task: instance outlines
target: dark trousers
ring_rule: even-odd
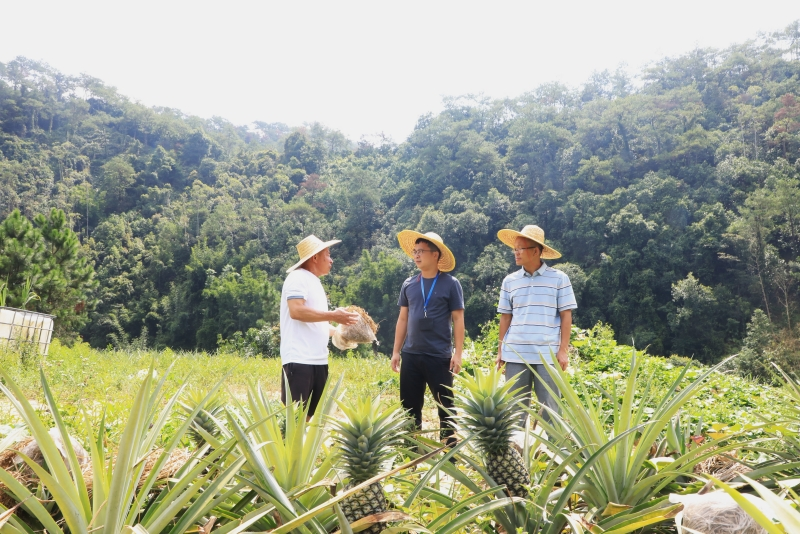
[[[297,363],[289,363],[282,366],[281,389],[281,402],[285,405],[287,400],[286,389],[286,381],[288,381],[290,395],[293,402],[299,401],[308,406],[308,417],[313,416],[315,412],[328,378],[328,365],[313,365]]]
[[[539,376],[534,375],[530,368],[523,363],[513,362],[506,362],[505,367],[505,377],[508,382],[513,376],[517,381],[515,388],[522,388],[518,393],[522,398],[523,405],[530,408],[531,392],[535,393],[538,402],[546,406],[555,412],[560,414],[560,404],[558,397],[554,397],[547,388],[548,385],[555,394],[560,396],[559,389],[545,368],[545,364],[531,364],[530,366]],[[546,422],[553,424],[551,414],[548,410],[542,409],[543,417]],[[524,426],[528,416],[528,412],[522,412],[521,426]]]
[[[449,443],[453,441],[451,437],[454,432],[452,422],[446,408],[452,411],[453,403],[452,396],[453,376],[450,370],[450,359],[402,352],[401,357],[400,380],[400,398],[402,405],[414,419],[418,430],[422,425],[422,411],[426,386],[430,388],[432,394],[438,405],[438,413],[440,424],[440,437]]]

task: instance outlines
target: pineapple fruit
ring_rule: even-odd
[[[217,424],[209,415],[219,419],[225,407],[225,398],[221,392],[217,391],[215,395],[208,399],[203,408],[194,417],[192,426],[188,430],[189,437],[194,443],[196,447],[202,446],[205,442],[203,435],[195,429],[199,427],[209,434],[216,437],[220,434],[220,430]],[[179,402],[179,406],[187,418],[201,402],[208,393],[198,388],[186,390]]]
[[[482,454],[488,474],[498,484],[506,486],[509,496],[527,497],[529,491],[524,487],[530,485],[530,475],[520,454],[512,445],[511,440],[512,433],[519,428],[521,399],[516,394],[514,379],[501,385],[501,372],[493,367],[487,374],[477,371],[475,376],[467,375],[455,375],[456,385],[453,389],[454,406],[457,410],[456,420],[463,429],[476,433],[474,440]]]
[[[346,487],[345,491],[379,474],[384,463],[394,454],[394,446],[402,440],[402,431],[409,422],[406,412],[396,405],[385,408],[381,407],[379,398],[372,400],[362,398],[349,405],[339,402],[339,406],[343,414],[343,419],[334,421],[332,438],[338,447],[337,453],[343,470],[350,481]],[[376,482],[343,500],[341,506],[347,520],[352,523],[364,517],[387,511],[387,501],[381,482]],[[377,523],[362,532],[378,534],[383,530],[385,523]]]

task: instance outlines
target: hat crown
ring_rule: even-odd
[[[557,259],[561,257],[561,253],[545,244],[545,231],[535,225],[527,225],[520,231],[509,229],[503,229],[498,232],[498,237],[503,243],[512,248],[516,248],[515,239],[519,237],[526,238],[543,246],[541,257],[543,259]]]
[[[430,238],[429,240],[437,242],[441,244],[443,244],[443,239],[437,234],[433,232],[428,232],[422,235],[426,237],[424,238]]]
[[[342,242],[339,240],[333,240],[324,242],[312,234],[300,241],[296,246],[300,259],[300,261],[285,271],[288,273],[293,271],[304,263],[309,259],[316,254],[333,245]]]
[[[441,237],[436,232],[429,232],[423,233],[412,230],[403,230],[397,235],[400,246],[406,254],[413,259],[412,251],[417,240],[423,239],[432,243],[438,248],[440,253],[438,267],[441,272],[450,272],[456,267],[456,261],[454,256]]]
[[[309,255],[313,255],[312,252],[319,247],[324,244],[319,238],[312,234],[308,236],[301,241],[296,245],[297,250],[300,258],[303,258]]]
[[[526,225],[521,231],[520,233],[533,240],[542,244],[544,244],[545,240],[545,235],[544,230],[536,225]]]

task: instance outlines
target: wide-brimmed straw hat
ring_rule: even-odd
[[[535,225],[526,225],[521,231],[517,231],[509,229],[503,229],[498,232],[497,236],[502,242],[512,248],[516,248],[514,242],[517,237],[521,237],[529,239],[543,246],[543,251],[541,255],[541,259],[556,259],[562,257],[559,252],[545,244],[545,233],[541,228]]]
[[[298,268],[310,258],[324,249],[341,242],[341,240],[333,240],[324,242],[312,234],[305,238],[296,245],[297,250],[300,257],[300,261],[285,271],[288,273]]]
[[[421,238],[429,241],[435,245],[440,251],[440,256],[438,264],[439,271],[446,272],[452,271],[456,265],[456,261],[454,255],[444,243],[441,237],[434,232],[422,233],[411,230],[404,230],[397,235],[400,246],[407,255],[413,259],[412,251],[414,248],[416,240]]]

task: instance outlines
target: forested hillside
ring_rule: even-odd
[[[307,234],[344,241],[333,250],[334,270],[326,280],[332,304],[354,303],[366,308],[379,323],[383,348],[392,346],[398,288],[414,266],[398,249],[395,234],[405,228],[439,232],[458,258],[456,274],[465,289],[467,329],[474,336],[494,316],[499,284],[513,266],[513,254],[495,238],[499,228],[538,224],[564,256],[560,267],[571,276],[579,305],[576,323],[587,328],[599,321],[611,324],[620,339],[660,354],[679,353],[710,361],[739,348],[756,309],[765,313],[759,332],[781,330],[790,338],[798,319],[800,242],[800,29],[797,22],[784,31],[723,50],[696,50],[684,56],[661,60],[642,72],[636,84],[621,73],[599,72],[578,89],[550,83],[511,100],[493,100],[472,96],[448,99],[443,113],[421,117],[413,133],[403,143],[354,141],[317,123],[298,128],[260,122],[242,128],[219,118],[204,120],[171,109],[142,107],[95,78],[66,76],[46,65],[22,58],[0,65],[0,219],[17,209],[30,219],[59,207],[83,244],[83,254],[95,264],[97,286],[75,312],[86,320],[73,322],[94,346],[140,344],[214,350],[220,340],[257,327],[267,338],[278,317],[279,292],[285,269],[296,261],[295,243]]]

